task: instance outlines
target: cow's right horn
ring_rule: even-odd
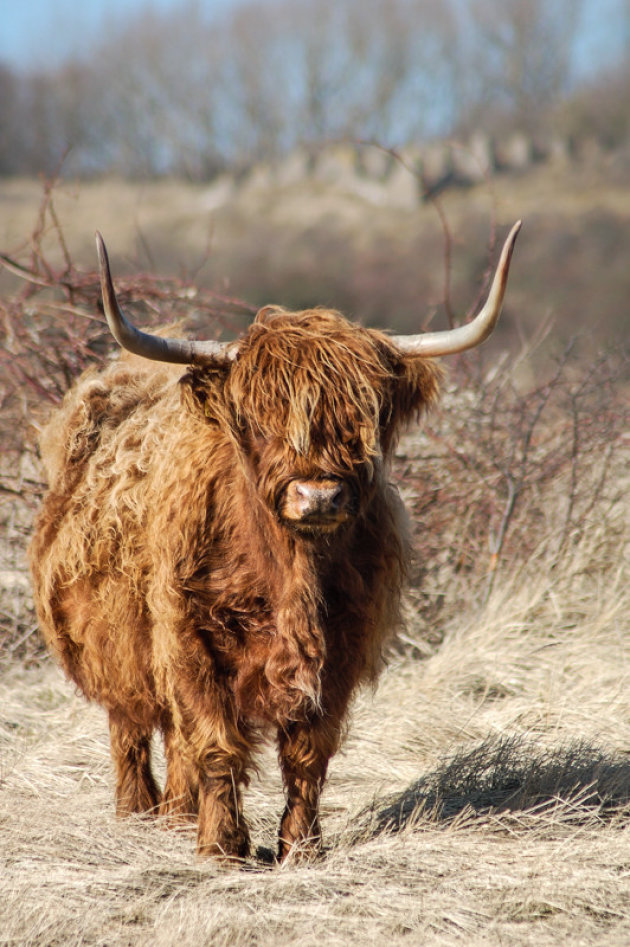
[[[216,341],[191,341],[183,339],[162,338],[140,331],[127,320],[119,306],[113,285],[106,246],[100,233],[96,231],[96,240],[99,263],[104,312],[110,329],[118,343],[124,348],[137,355],[154,360],[182,364],[191,364],[195,362],[211,362],[228,363],[234,359],[236,354],[236,343],[224,343]]]
[[[393,336],[392,340],[400,350],[408,354],[426,357],[432,357],[455,354],[477,346],[491,334],[498,320],[501,310],[506,287],[510,263],[515,242],[521,227],[520,219],[513,226],[504,244],[486,303],[476,317],[469,323],[450,330],[403,336]]]

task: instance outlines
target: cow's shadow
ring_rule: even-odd
[[[353,821],[349,842],[356,844],[384,833],[396,833],[414,824],[441,824],[495,814],[535,814],[553,808],[559,818],[581,821],[619,816],[630,804],[630,754],[613,754],[583,741],[552,747],[544,747],[518,737],[486,741],[472,749],[461,751],[399,793],[373,802],[371,806],[364,808]]]

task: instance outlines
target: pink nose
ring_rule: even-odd
[[[350,498],[350,491],[345,483],[330,479],[320,480],[295,480],[290,482],[286,490],[282,512],[285,518],[298,521],[312,519],[336,519],[346,511]]]

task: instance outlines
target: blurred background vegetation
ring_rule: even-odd
[[[542,139],[558,133],[577,141],[595,138],[608,149],[627,144],[630,131],[630,4],[625,0],[443,0],[252,0],[220,4],[187,0],[165,4],[149,3],[132,12],[105,17],[101,29],[79,35],[81,16],[60,16],[36,62],[0,56],[0,175],[53,173],[65,152],[64,174],[87,176],[112,172],[133,177],[180,175],[192,180],[207,180],[221,170],[247,167],[260,160],[277,160],[298,146],[339,139],[374,139],[390,147],[437,136],[462,136],[478,129],[503,134],[516,129]],[[588,40],[602,19],[607,21],[597,44]],[[66,34],[65,54],[55,53],[59,30]]]

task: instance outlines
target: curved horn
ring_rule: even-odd
[[[501,310],[506,287],[511,258],[515,242],[523,221],[518,220],[513,226],[504,244],[499,261],[485,305],[472,322],[451,330],[404,336],[393,336],[392,341],[402,351],[409,354],[430,357],[455,354],[477,346],[488,338],[497,323]]]
[[[96,243],[99,260],[100,274],[104,311],[110,329],[117,342],[124,348],[137,355],[154,360],[182,364],[190,364],[199,360],[225,363],[234,360],[236,353],[236,346],[232,343],[223,343],[215,341],[193,342],[186,340],[163,338],[142,332],[129,323],[121,310],[116,297],[111,276],[108,255],[102,236],[96,231]]]

